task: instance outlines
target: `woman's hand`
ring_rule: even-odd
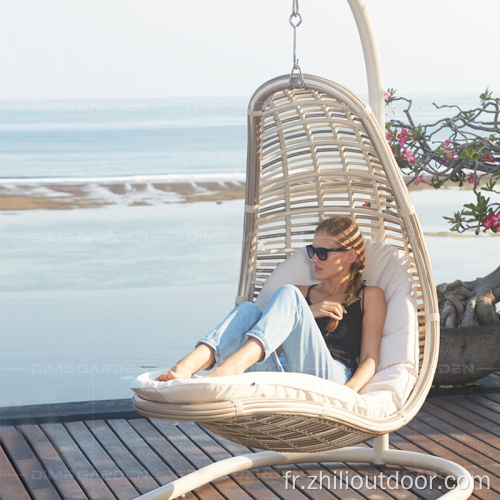
[[[344,314],[347,312],[345,308],[341,303],[329,301],[325,300],[311,305],[310,308],[312,313],[315,318],[325,317],[329,317],[338,321],[342,320]]]

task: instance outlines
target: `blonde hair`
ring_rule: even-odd
[[[321,222],[317,227],[315,232],[324,231],[343,247],[349,249],[353,249],[357,251],[357,256],[356,261],[351,264],[350,281],[348,285],[344,296],[343,305],[346,306],[350,302],[362,283],[362,270],[364,269],[366,261],[365,256],[365,248],[363,238],[360,230],[355,220],[347,216],[335,216]],[[338,326],[338,320],[331,319],[327,327],[328,333],[332,333]]]

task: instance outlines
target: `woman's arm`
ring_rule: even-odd
[[[374,376],[377,367],[380,345],[387,307],[383,290],[379,287],[373,286],[364,289],[364,310],[362,328],[361,350],[360,355],[359,365],[356,371],[346,385],[357,392]]]

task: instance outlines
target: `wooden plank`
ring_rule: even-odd
[[[416,468],[412,469],[389,464],[380,468],[384,475],[379,482],[380,487],[390,494],[395,496],[399,500],[406,500],[420,498],[427,500],[439,499],[445,493],[450,490],[446,486],[443,478],[433,473],[431,474],[427,471],[420,470]]]
[[[396,498],[400,500],[414,499],[416,493],[421,493],[417,488],[408,488],[415,483],[416,472],[398,467],[381,467],[377,468],[370,464],[355,464],[347,463],[354,470],[355,476],[350,475],[346,480],[351,488],[355,486],[357,491],[368,498],[376,497],[381,500],[383,499]],[[411,483],[407,484],[410,477]],[[357,487],[362,483],[362,488]],[[434,498],[429,495],[429,499]],[[362,478],[365,478],[362,482]]]
[[[108,487],[119,500],[128,500],[138,497],[138,492],[129,480],[117,466],[95,438],[83,422],[71,422],[64,425],[81,450]]]
[[[412,421],[406,426],[400,429],[397,433],[420,447],[426,452],[436,456],[445,458],[461,465],[474,476],[482,476],[486,475],[491,476],[491,473],[483,467],[484,461],[488,459],[482,455],[473,456],[473,450],[463,446],[441,432],[436,432],[436,429],[432,428],[417,418]],[[487,499],[498,498],[498,492],[494,491],[496,496],[491,496],[493,490],[483,490],[479,491],[475,490],[474,494],[479,498]],[[493,481],[495,477],[489,478]],[[481,459],[478,462],[477,458]]]
[[[184,424],[180,424],[179,428],[166,421],[156,420],[151,423],[173,444],[176,449],[182,453],[197,470],[205,466],[214,462],[184,433],[180,430]],[[251,497],[230,478],[226,478],[212,483],[215,489],[219,491],[225,498],[235,498],[247,500],[251,500]]]
[[[404,489],[395,488],[389,494],[382,485],[386,485],[388,481],[388,477],[384,469],[379,469],[371,464],[355,463],[330,464],[322,463],[326,471],[326,477],[330,479],[331,485],[338,484],[341,489],[351,492],[351,497],[353,491],[359,496],[363,498],[371,498],[375,495],[377,499],[384,500],[395,498],[409,498]],[[362,444],[357,446],[364,446]],[[391,480],[391,487],[393,483]]]
[[[52,500],[61,498],[54,486],[49,479],[46,471],[20,432],[15,427],[0,427],[0,440],[3,447],[11,460],[31,497],[35,500]]]
[[[142,494],[157,488],[159,485],[150,474],[135,458],[118,438],[105,421],[99,420],[94,421],[87,421],[86,424],[90,431],[116,464],[138,491]]]
[[[485,395],[486,398],[491,400],[495,402],[500,405],[500,394],[498,393],[491,393]]]
[[[212,434],[207,432],[203,427],[191,422],[186,422],[178,427],[183,432],[201,448],[210,458],[214,462],[230,458],[235,455],[231,454],[214,439]],[[228,476],[235,481],[239,486],[253,498],[257,500],[274,500],[279,498],[270,491],[255,475],[250,472],[241,472]]]
[[[14,499],[19,500],[30,500],[30,497],[23,485],[20,479],[1,446],[0,447],[0,500],[10,500]]]
[[[496,415],[497,421],[495,422],[485,417],[484,412],[477,413],[477,404],[466,405],[469,401],[464,398],[443,399],[439,397],[439,399],[429,401],[433,404],[448,411],[453,414],[470,422],[473,422],[487,433],[487,435],[496,438],[500,438],[500,425],[498,421],[499,415]]]
[[[177,477],[164,461],[160,457],[147,443],[127,421],[123,419],[113,420],[107,421],[109,425],[131,453],[155,479],[160,484],[165,484],[172,481]]]
[[[87,498],[85,494],[50,441],[38,425],[23,425],[18,428],[43,465],[49,478],[54,484],[60,495],[64,498]]]
[[[453,426],[459,430],[461,434],[466,434],[462,442],[467,442],[477,450],[487,455],[494,456],[500,456],[500,438],[490,433],[483,428],[477,425],[480,416],[465,419],[463,413],[458,415],[450,410],[452,403],[448,402],[447,406],[444,407],[436,405],[431,402],[426,402],[424,407],[426,412],[437,418],[442,420]]]
[[[94,468],[90,463],[66,429],[63,424],[42,424],[40,426],[63,458],[68,468],[80,485],[89,499],[110,500],[115,500],[115,497]]]
[[[347,465],[340,463],[334,465],[318,464],[313,463],[309,464],[301,464],[296,466],[292,465],[282,467],[280,471],[283,478],[288,478],[287,489],[299,489],[309,497],[316,499],[327,499],[337,498],[353,500],[365,499],[371,497],[365,495],[366,491],[366,477],[363,473],[359,476]],[[378,499],[394,498],[387,495],[383,492],[375,492],[369,492],[375,495],[372,497]],[[287,488],[282,493],[286,497]],[[354,483],[349,482],[354,478]]]
[[[183,454],[172,445],[165,435],[160,432],[149,420],[143,419],[135,419],[128,422],[157,454],[162,457],[171,469],[178,477],[182,477],[196,470]],[[208,485],[198,488],[197,492],[203,500],[220,500],[224,498],[214,489],[212,485]],[[196,498],[191,492],[185,497],[191,500]]]
[[[487,394],[480,397],[476,396],[468,397],[470,400],[475,402],[479,407],[479,408],[483,407],[491,411],[498,416],[499,415],[500,413],[500,402],[496,400],[492,394]],[[497,416],[497,422],[498,418]]]
[[[168,466],[174,472],[177,477],[181,477],[195,470],[191,463],[171,444],[167,437],[158,431],[152,423],[145,419],[129,420],[130,424],[137,432],[159,456],[161,456]]]
[[[453,399],[451,401],[457,401],[461,408],[465,408],[476,415],[482,418],[490,421],[494,424],[493,433],[499,435],[495,429],[498,425],[498,420],[499,412],[485,407],[478,402],[481,398],[472,398],[464,397],[457,400]],[[445,405],[448,399],[443,398],[444,403]]]
[[[496,477],[495,485],[500,494],[500,471],[499,464],[492,457],[499,457],[499,450],[483,442],[468,434],[467,430],[463,431],[454,426],[448,422],[436,417],[425,410],[418,413],[420,423],[423,422],[436,431],[441,435],[432,438],[443,443],[448,447],[452,442],[453,451],[458,454],[479,465],[486,471]],[[494,478],[492,476],[492,488]]]
[[[273,468],[265,467],[267,468],[252,469],[252,474],[262,482],[269,490],[273,494],[286,500],[304,500],[312,496],[306,495],[306,491],[300,489],[299,485],[295,485],[284,475],[279,474],[273,466]],[[295,469],[295,468],[292,464],[289,468],[292,475]]]
[[[423,498],[427,500],[432,500],[441,497],[442,493],[435,488],[435,479],[425,472],[420,470],[412,470],[398,466],[388,464],[388,466],[375,468],[374,466],[367,465],[360,469],[358,474],[362,474],[364,469],[367,476],[373,478],[371,482],[361,491],[369,498],[376,496],[376,498],[382,498],[381,494],[396,498],[399,500],[412,500],[416,498]]]

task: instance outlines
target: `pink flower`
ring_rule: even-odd
[[[445,160],[445,163],[448,164],[449,162],[457,157],[457,153],[454,151],[446,151],[443,156],[444,156]]]
[[[481,158],[482,162],[483,161],[494,163],[495,162],[495,158],[492,153],[489,154]]]
[[[449,140],[447,140],[442,144],[441,148],[443,157],[445,159],[445,163],[447,164],[452,160],[456,158],[457,154],[456,152],[451,150],[452,146],[452,145]]]
[[[392,141],[392,135],[390,131],[388,129],[385,134],[385,136],[388,142],[391,143]]]
[[[484,229],[483,228],[483,232],[485,232],[493,227],[492,224],[491,217],[489,216],[487,216],[481,223]]]
[[[444,219],[452,221],[455,220],[453,218],[445,216],[443,216]]]
[[[475,184],[476,181],[476,177],[475,173],[469,173],[467,177],[467,180],[469,184]]]
[[[447,140],[442,144],[443,156],[446,164],[457,157],[457,153],[455,151],[451,151],[452,146],[449,140]]]
[[[391,95],[388,91],[384,91],[384,96],[385,102],[389,102],[390,98],[391,100]]]
[[[481,223],[484,229],[483,232],[485,232],[489,229],[493,230],[494,232],[499,233],[500,231],[500,212],[497,212],[497,214],[492,214],[486,217],[485,218]]]
[[[404,159],[409,163],[416,161],[415,154],[411,151],[406,148],[404,148],[404,153],[403,151],[402,158]]]
[[[411,137],[407,128],[403,128],[399,134],[398,133],[397,138],[401,147],[404,147],[405,144]]]
[[[456,158],[456,153],[454,152],[446,152],[444,155],[446,165],[447,164],[452,160]]]
[[[414,184],[415,186],[421,183],[422,182],[426,183],[427,182],[423,180],[423,173],[421,174],[415,179]]]
[[[500,232],[500,212],[497,212],[499,213],[490,216],[490,219],[495,232]]]

